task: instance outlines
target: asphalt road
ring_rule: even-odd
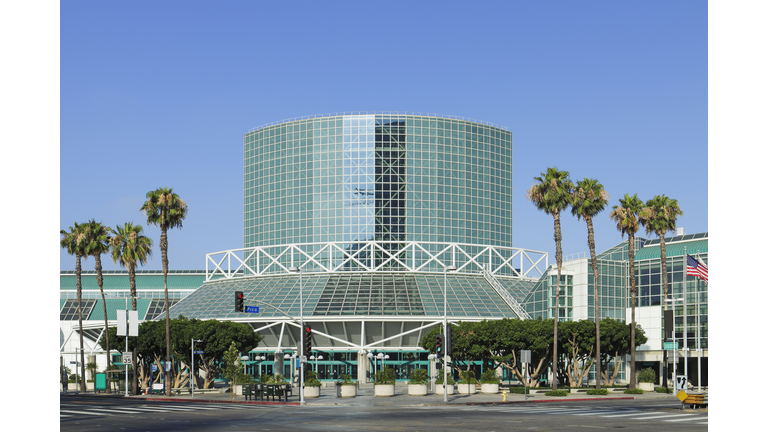
[[[503,431],[510,430],[557,431],[622,429],[629,431],[707,431],[708,415],[706,411],[681,411],[678,403],[666,400],[639,401],[635,400],[600,401],[540,404],[423,406],[323,406],[253,405],[218,403],[192,403],[111,398],[60,398],[60,431],[213,431],[232,430],[276,431],[283,430],[319,431],[335,430],[352,431],[390,430],[405,431],[443,431],[448,430]]]

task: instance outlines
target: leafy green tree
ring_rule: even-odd
[[[559,341],[566,359],[564,370],[558,371],[558,374],[564,378],[570,386],[580,387],[582,382],[595,362],[594,352],[595,350],[595,333],[596,329],[594,323],[588,320],[581,320],[579,321],[568,321],[561,323],[561,332]]]
[[[230,399],[232,399],[234,395],[236,386],[238,382],[244,382],[249,378],[243,371],[242,361],[240,358],[240,352],[237,348],[236,343],[233,341],[224,353],[222,360],[223,365],[222,368],[222,376],[230,380],[231,381],[230,388]]]
[[[604,210],[608,203],[609,195],[598,181],[594,179],[585,178],[576,183],[573,193],[572,202],[572,214],[580,220],[583,218],[587,224],[588,234],[588,245],[591,257],[591,266],[593,271],[594,281],[594,296],[596,347],[596,356],[600,358],[600,315],[599,310],[600,306],[598,285],[599,279],[599,270],[597,262],[593,225],[593,218],[598,214]],[[598,361],[596,367],[597,374],[596,385],[596,389],[600,389],[601,365]]]
[[[69,227],[69,231],[61,230],[60,233],[63,236],[60,241],[60,246],[67,251],[68,255],[74,255],[76,259],[76,269],[75,267],[78,308],[78,324],[80,329],[82,329],[82,284],[81,275],[82,271],[81,264],[81,260],[86,253],[85,249],[86,243],[86,225],[75,222],[73,227]],[[85,365],[83,332],[79,331],[80,347],[80,360],[81,370],[80,375],[85,377]],[[86,384],[82,381],[80,392],[86,393]]]
[[[164,280],[165,306],[166,338],[166,361],[170,361],[171,352],[170,341],[170,329],[169,302],[167,284],[168,262],[167,251],[168,247],[167,230],[173,228],[182,228],[182,223],[187,214],[187,204],[170,188],[159,188],[146,194],[146,200],[140,210],[146,215],[148,224],[152,224],[160,227],[161,231],[160,247],[162,256],[162,261]],[[171,389],[166,387],[166,394],[170,396]]]
[[[557,365],[558,354],[557,349],[559,312],[559,287],[562,270],[562,250],[561,243],[562,239],[560,213],[568,207],[571,203],[574,186],[570,179],[568,171],[560,171],[555,167],[549,169],[539,177],[533,177],[537,182],[526,193],[526,198],[534,204],[539,209],[552,216],[554,220],[554,237],[556,245],[556,258],[558,273],[555,296],[556,313],[554,323],[553,365]],[[557,390],[557,381],[556,378],[553,382],[553,390]]]
[[[110,353],[108,316],[107,312],[105,295],[103,287],[103,277],[101,259],[101,255],[108,252],[109,248],[109,236],[111,232],[110,228],[92,219],[85,226],[86,233],[85,258],[89,256],[93,256],[95,261],[95,268],[97,276],[97,283],[99,287],[102,300],[104,318],[105,332],[104,336],[106,340],[105,349],[107,353],[108,365],[112,362],[110,360],[111,356]],[[107,373],[106,382],[106,393],[111,394],[110,377]]]
[[[636,377],[635,333],[636,322],[635,309],[637,301],[637,292],[634,267],[634,259],[635,255],[634,244],[634,238],[635,234],[639,229],[638,214],[643,207],[643,203],[635,193],[632,197],[625,193],[624,198],[618,200],[620,205],[613,206],[613,210],[610,214],[611,219],[616,223],[618,229],[621,233],[623,239],[624,233],[628,235],[629,270],[630,282],[631,304],[631,323],[630,374],[631,377]],[[636,388],[635,378],[632,378],[629,385],[630,390]]]
[[[666,257],[665,236],[667,232],[674,232],[676,228],[676,220],[678,216],[682,216],[683,213],[678,204],[677,200],[669,198],[662,194],[661,196],[658,195],[646,202],[646,206],[639,213],[639,221],[646,229],[647,234],[655,233],[660,238],[660,259],[662,270],[662,277],[663,297],[661,301],[665,311],[667,310],[668,286],[668,278]],[[665,349],[663,362],[665,370],[664,375],[664,386],[667,387],[667,375],[666,371],[667,359],[667,352]]]
[[[203,388],[210,388],[216,378],[220,375],[223,355],[234,341],[238,352],[248,352],[257,347],[262,337],[247,324],[228,321],[187,319],[184,315],[170,321],[172,340],[173,359],[172,372],[167,375],[167,387],[176,388],[187,384],[191,362],[191,339],[203,340],[195,343],[195,350],[204,352],[203,356],[195,355],[195,372],[202,370],[207,372]],[[149,371],[153,363],[158,364],[158,370],[162,367],[165,348],[165,324],[161,321],[145,321],[139,327],[139,335],[136,343],[130,338],[128,348],[137,351],[137,367],[144,388],[149,382]],[[117,334],[113,326],[110,330],[113,337]]]
[[[128,270],[132,310],[137,311],[136,269],[139,264],[143,265],[147,263],[147,258],[151,256],[153,243],[151,239],[143,235],[143,227],[127,221],[124,225],[115,227],[110,242],[111,251],[113,262],[117,263]],[[134,373],[133,378],[133,388],[139,395],[138,377],[138,373]],[[135,349],[136,345],[134,341],[133,359],[137,359],[137,353]]]
[[[641,345],[647,342],[647,338],[642,328],[633,329],[632,323],[627,324],[622,321],[614,320],[610,318],[605,318],[601,324],[604,332],[604,336],[601,340],[601,350],[600,363],[602,363],[603,377],[607,384],[612,386],[621,368],[622,359],[626,356],[635,345]],[[615,362],[611,376],[608,375],[609,366],[611,362]],[[631,377],[630,382],[635,381]]]
[[[540,385],[540,377],[551,364],[551,354],[553,347],[554,319],[521,320],[503,318],[505,319],[489,321],[479,327],[487,339],[484,345],[488,346],[491,357],[512,374],[519,381],[528,386],[536,387]],[[531,350],[531,363],[526,366],[527,370],[523,369],[519,356],[520,350]]]

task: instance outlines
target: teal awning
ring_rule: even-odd
[[[666,256],[668,257],[684,256],[686,249],[689,255],[694,255],[698,252],[704,254],[708,252],[708,239],[704,239],[700,240],[670,243],[666,243]],[[654,244],[650,246],[646,246],[637,251],[635,255],[635,261],[651,259],[659,259],[661,254],[659,244]]]

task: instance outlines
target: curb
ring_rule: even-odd
[[[617,400],[635,400],[635,397],[611,397],[607,398],[580,398],[576,399],[570,398],[556,399],[534,400],[515,401],[487,402],[467,402],[463,405],[497,405],[514,404],[537,403],[564,402],[577,402],[594,401]]]

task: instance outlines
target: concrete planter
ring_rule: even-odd
[[[304,397],[307,398],[318,398],[320,395],[320,386],[306,386],[305,384],[304,393]]]
[[[408,395],[417,396],[425,396],[427,393],[427,385],[425,384],[408,384]]]
[[[497,394],[499,391],[499,384],[481,384],[481,393],[486,394]]]
[[[380,396],[385,397],[394,396],[394,392],[395,386],[394,384],[374,384],[374,390],[375,396]]]
[[[639,387],[641,390],[653,392],[654,390],[654,383],[641,382],[640,381],[638,389]]]
[[[343,397],[341,398],[350,397],[356,397],[356,393],[357,387],[356,385],[339,385],[338,388],[337,397]]]
[[[436,394],[443,395],[444,393],[444,386],[440,384],[436,384]],[[450,395],[454,394],[454,385],[448,385],[447,390],[447,394]]]
[[[461,384],[457,384],[458,392],[460,394],[475,394],[477,390],[475,384],[463,384],[459,383]]]

